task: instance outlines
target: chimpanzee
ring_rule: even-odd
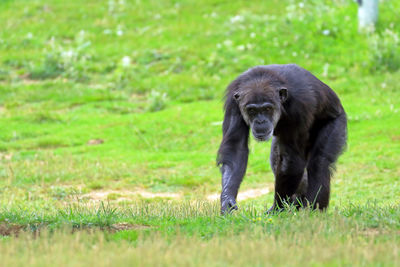
[[[222,175],[221,213],[225,213],[237,208],[236,201],[238,190],[246,170],[249,150],[248,145],[249,129],[257,141],[267,141],[272,137],[270,161],[275,178],[275,189],[274,202],[270,210],[282,210],[287,202],[299,206],[309,206],[314,209],[324,210],[328,207],[330,191],[330,181],[334,163],[345,147],[347,136],[347,123],[346,114],[338,97],[333,90],[308,71],[294,64],[276,65],[257,66],[248,70],[240,75],[227,87],[226,92],[225,112],[223,124],[223,137],[218,153],[217,163],[220,167]]]

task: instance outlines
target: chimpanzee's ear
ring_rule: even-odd
[[[234,98],[236,102],[238,102],[240,98],[240,94],[237,90],[235,93],[234,91],[233,98]]]
[[[288,92],[287,88],[283,87],[282,86],[279,90],[279,96],[282,103],[286,101],[288,97]]]

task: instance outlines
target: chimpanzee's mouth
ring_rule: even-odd
[[[269,140],[271,136],[271,132],[265,133],[254,133],[253,131],[253,134],[254,138],[258,141],[267,141]]]

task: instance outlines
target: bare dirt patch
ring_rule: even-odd
[[[20,231],[22,231],[24,227],[20,225],[10,224],[5,223],[1,223],[0,226],[0,235],[3,236],[8,236],[13,235],[17,236],[18,235]]]
[[[111,229],[116,231],[133,230],[143,230],[151,228],[151,226],[145,225],[137,225],[123,222],[121,223],[112,224]]]
[[[117,223],[112,225],[109,227],[90,227],[72,228],[71,234],[72,234],[78,231],[99,230],[113,232],[115,232],[127,230],[144,230],[152,228],[151,226],[146,225],[132,224],[125,222],[120,222],[122,223]],[[0,226],[0,236],[14,236],[18,237],[21,232],[25,231],[25,227],[21,225],[18,225],[6,223],[1,223]],[[46,229],[46,227],[42,228],[35,231],[30,232],[35,235],[39,235],[42,230]]]
[[[127,201],[133,200],[139,198],[144,198],[149,199],[154,198],[179,199],[183,197],[183,192],[152,192],[142,189],[136,190],[99,190],[88,193],[81,196],[80,198],[84,199],[88,199],[94,201],[114,201],[118,202]],[[240,191],[238,195],[237,200],[241,201],[243,200],[255,198],[265,195],[271,192],[271,186],[264,186],[266,187],[244,190]],[[210,201],[215,201],[219,199],[221,193],[215,193],[214,194],[210,194],[204,197]]]
[[[183,196],[181,193],[158,192],[151,192],[143,190],[127,191],[129,190],[103,190],[101,191],[97,191],[91,192],[87,194],[82,195],[82,198],[88,198],[95,201],[114,200],[118,202],[122,201],[126,201],[136,197],[149,198],[168,198],[177,199]]]
[[[250,189],[242,191],[239,191],[238,195],[237,200],[240,201],[248,199],[255,198],[268,194],[270,191],[270,187],[269,186],[262,188]],[[214,201],[219,199],[220,195],[220,194],[216,193],[218,194],[212,194],[207,196],[207,200]]]
[[[392,231],[388,229],[371,228],[367,228],[357,232],[357,234],[359,234],[366,237],[370,237],[374,238],[378,236],[385,235],[400,235],[400,231]]]
[[[87,144],[88,145],[96,145],[103,144],[104,142],[104,140],[102,139],[92,139],[88,141]]]
[[[392,141],[400,141],[400,137],[398,134],[397,136],[393,136],[391,137]]]
[[[7,160],[11,160],[13,155],[12,153],[0,153],[0,160],[4,159]]]

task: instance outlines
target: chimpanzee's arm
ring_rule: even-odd
[[[240,185],[246,170],[249,150],[248,149],[248,144],[249,128],[243,119],[237,104],[228,97],[225,107],[225,115],[223,125],[223,138],[218,153],[217,163],[221,166],[222,180],[221,207],[221,213],[228,212],[233,209],[237,209],[236,202],[238,191]]]
[[[221,213],[229,212],[233,209],[237,209],[236,200],[239,188],[246,170],[248,154],[248,151],[238,151],[236,157],[238,162],[233,162],[233,164],[222,164],[221,168],[222,178],[221,206]]]

